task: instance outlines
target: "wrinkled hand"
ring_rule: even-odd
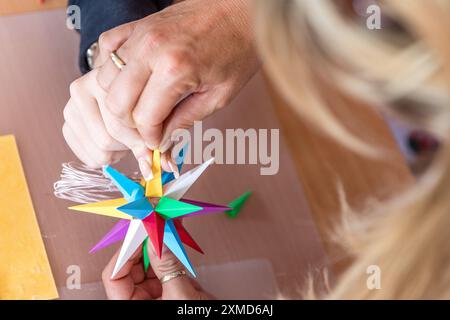
[[[102,34],[99,40],[101,67],[97,77],[98,83],[107,93],[105,103],[108,110],[127,127],[136,129],[149,148],[153,150],[158,147],[163,152],[167,151],[171,144],[171,135],[174,129],[191,127],[194,121],[201,120],[210,114],[228,104],[258,69],[259,63],[253,44],[251,23],[249,13],[249,0],[187,0],[169,7],[162,11],[135,22],[124,25]],[[127,63],[121,72],[109,58],[109,54],[114,51]]]
[[[199,300],[212,299],[212,296],[204,292],[198,284],[187,275],[175,278],[161,285],[160,280],[164,275],[184,269],[182,265],[174,255],[168,250],[164,251],[161,260],[157,257],[150,242],[147,247],[151,265],[146,273],[144,269],[142,255],[142,248],[138,249],[134,255],[124,266],[114,279],[110,279],[119,253],[118,251],[105,268],[102,275],[103,282],[106,292],[108,298],[116,300],[149,300],[153,299],[174,300]]]

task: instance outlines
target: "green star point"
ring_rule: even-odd
[[[252,193],[251,191],[248,191],[228,204],[229,207],[233,209],[230,210],[225,212],[229,217],[234,218],[236,217],[242,208],[245,203]]]
[[[142,250],[143,248],[143,255],[144,271],[147,272],[150,264],[150,260],[148,254],[148,242],[149,238],[148,237],[144,240]]]

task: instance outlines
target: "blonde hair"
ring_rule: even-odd
[[[369,156],[381,157],[383,150],[376,150],[349,131],[333,113],[333,109],[352,100],[379,107],[435,134],[442,142],[442,146],[432,166],[411,190],[367,215],[360,221],[353,219],[340,240],[354,260],[353,264],[338,280],[336,285],[326,297],[341,299],[450,299],[450,205],[450,170],[449,137],[450,111],[449,106],[450,66],[450,2],[446,0],[378,1],[384,20],[381,30],[368,30],[364,19],[358,19],[352,7],[352,0],[266,0],[255,2],[257,41],[265,68],[276,87],[299,116],[311,122],[339,142],[354,150]],[[367,277],[366,270],[369,265],[377,265],[382,271],[382,290],[369,290],[366,283]]]

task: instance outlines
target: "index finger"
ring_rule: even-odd
[[[107,296],[109,299],[128,300],[132,297],[134,290],[134,281],[131,275],[131,271],[134,265],[138,263],[141,257],[142,253],[142,249],[138,249],[135,253],[126,263],[123,267],[115,277],[114,279],[110,279],[112,274],[119,255],[120,250],[117,251],[107,265],[103,271],[102,275],[102,279]]]

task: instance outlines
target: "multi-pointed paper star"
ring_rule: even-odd
[[[122,198],[71,207],[69,209],[120,218],[121,220],[91,249],[91,253],[106,247],[120,240],[124,239],[112,276],[116,275],[139,247],[143,243],[143,256],[145,268],[149,266],[147,251],[148,240],[149,238],[158,256],[161,257],[163,245],[167,246],[193,276],[197,276],[182,243],[186,244],[198,252],[203,253],[200,247],[189,234],[183,226],[181,219],[190,216],[218,212],[225,212],[234,217],[250,194],[246,193],[226,206],[191,200],[182,197],[211,163],[213,158],[175,179],[172,173],[163,172],[161,168],[159,151],[155,150],[153,154],[152,180],[139,184],[109,166],[103,169],[105,175],[110,178],[122,194]],[[183,150],[176,161],[181,171],[183,155]]]

